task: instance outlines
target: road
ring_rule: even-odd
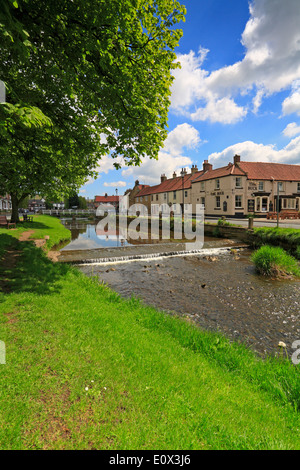
[[[255,218],[253,222],[253,227],[277,227],[277,220],[269,220],[265,218]],[[287,220],[279,220],[279,227],[285,228],[289,228],[300,229],[300,219],[295,220],[291,220],[285,219]],[[247,227],[249,222],[248,223],[248,219],[226,218],[226,221],[232,224],[239,225]],[[205,217],[206,222],[214,223],[218,223],[219,218]]]

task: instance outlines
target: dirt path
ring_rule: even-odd
[[[36,247],[38,247],[42,248],[46,244],[47,236],[43,239],[30,239],[30,237],[34,232],[34,230],[30,230],[23,232],[19,238],[20,241],[32,241],[35,243]],[[48,258],[53,262],[57,262],[59,257],[61,253],[56,251],[52,251],[50,250],[47,254]]]

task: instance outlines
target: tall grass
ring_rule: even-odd
[[[260,274],[267,276],[274,277],[278,277],[286,275],[293,275],[300,278],[300,269],[299,264],[295,258],[290,255],[284,250],[280,247],[276,247],[267,245],[264,245],[252,254],[251,258],[254,263],[257,270]]]

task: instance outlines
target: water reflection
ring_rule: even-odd
[[[159,238],[155,239],[151,238],[151,231],[145,232],[141,232],[138,239],[129,238],[127,231],[122,227],[118,226],[112,230],[106,227],[102,228],[101,224],[92,223],[88,221],[75,221],[62,219],[62,223],[71,231],[71,241],[59,251],[82,250],[88,250],[100,248],[105,248],[122,247],[136,245],[148,245],[159,244],[169,242],[180,242],[185,240],[184,237],[179,240],[172,238],[172,232],[170,232],[170,238],[166,238],[164,233],[159,230]]]

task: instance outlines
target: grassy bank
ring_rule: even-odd
[[[295,256],[296,258],[300,259],[300,229],[282,228],[277,228],[263,227],[261,228],[254,228],[254,235],[253,242],[256,246],[260,246],[264,244],[268,244],[272,245],[279,246],[289,251],[291,255]]]
[[[29,237],[30,240],[44,239],[46,235],[48,237],[45,248],[47,251],[62,242],[71,239],[71,233],[61,224],[60,220],[50,216],[45,215],[35,215],[32,222],[19,222],[15,229],[0,228],[0,235],[2,242],[0,239],[0,254],[5,244],[5,239],[8,236],[18,239],[22,233],[28,231],[32,232]]]
[[[258,272],[263,275],[274,278],[278,278],[285,277],[291,275],[300,278],[300,267],[298,261],[284,250],[280,247],[271,246],[267,245],[264,245],[254,252],[251,258],[255,265]]]
[[[300,369],[285,359],[271,358],[263,361],[239,344],[231,343],[220,335],[204,332],[181,319],[172,317],[144,305],[136,299],[125,300],[93,278],[88,278],[72,267],[50,261],[42,251],[30,243],[17,241],[11,230],[0,236],[0,245],[11,246],[20,251],[16,267],[10,272],[2,268],[10,287],[10,293],[0,293],[0,339],[6,343],[6,364],[0,365],[1,394],[0,399],[0,448],[5,449],[293,449],[299,449],[300,403]]]

